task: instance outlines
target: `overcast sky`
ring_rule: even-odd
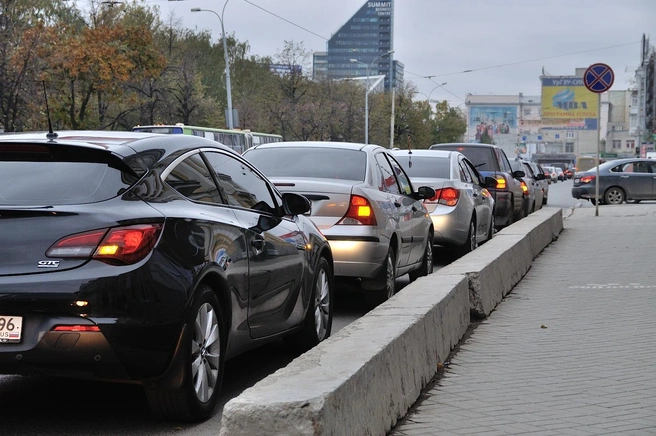
[[[573,75],[576,67],[585,68],[600,61],[611,66],[617,76],[612,90],[628,89],[640,60],[640,41],[643,33],[653,38],[652,44],[656,44],[656,0],[396,0],[394,26],[394,58],[405,65],[405,80],[418,86],[418,98],[445,99],[453,105],[463,104],[466,94],[512,94],[539,95],[542,67],[548,75]],[[326,51],[326,41],[364,4],[366,0],[229,0],[224,15],[226,33],[234,33],[238,40],[249,42],[252,55],[273,56],[282,49],[285,41],[302,42],[308,51]],[[200,30],[212,30],[216,39],[220,38],[220,22],[215,15],[207,12],[191,13],[190,8],[212,9],[221,15],[225,0],[185,0],[181,1],[147,0],[146,4],[160,7],[162,19],[167,22],[171,12],[180,19],[183,27]],[[432,81],[421,76],[435,75]],[[447,81],[443,89],[435,86]]]

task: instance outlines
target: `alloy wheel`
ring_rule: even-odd
[[[390,252],[386,258],[386,291],[388,299],[394,296],[395,290],[395,268],[394,263],[393,256]]]
[[[330,316],[330,286],[328,274],[326,270],[323,268],[319,271],[315,286],[314,295],[314,312],[316,333],[319,341],[321,341],[326,338]]]
[[[433,260],[433,236],[434,235],[430,234],[428,239],[425,256],[425,262],[427,262],[427,275],[432,274],[434,269]]]
[[[614,204],[614,205],[623,203],[624,201],[624,194],[622,190],[618,188],[610,188],[606,193],[605,198],[605,202],[608,204]]]
[[[221,347],[221,341],[219,331],[218,319],[212,305],[208,303],[204,303],[199,309],[197,313],[194,328],[191,351],[191,369],[194,388],[198,399],[202,402],[207,402],[212,396],[217,384],[219,371]]]

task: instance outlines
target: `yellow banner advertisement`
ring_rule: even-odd
[[[583,78],[571,77],[546,77],[542,79],[542,93],[541,100],[542,112],[541,117],[555,119],[597,119],[599,110],[598,105],[598,95],[588,90],[583,83]]]

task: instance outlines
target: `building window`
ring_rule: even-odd
[[[612,148],[615,149],[620,149],[621,147],[621,140],[613,140],[612,143]]]
[[[574,153],[574,143],[568,142],[566,143],[565,144],[565,152],[568,153]]]
[[[524,109],[523,111],[523,115],[526,116],[530,116],[531,114],[531,110],[530,108],[528,109]]]
[[[635,148],[635,141],[633,140],[627,140],[626,143],[626,147],[627,149],[631,149]]]
[[[566,134],[566,138],[574,138],[575,136],[573,131],[567,131]]]

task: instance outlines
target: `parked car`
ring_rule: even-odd
[[[369,291],[368,296],[379,302],[394,295],[396,278],[409,272],[411,280],[431,273],[433,269],[433,224],[422,201],[435,197],[435,191],[428,186],[416,189],[405,172],[388,149],[376,145],[330,142],[282,142],[261,145],[248,149],[243,156],[262,171],[283,192],[297,192],[312,201],[310,217],[329,241],[332,249],[336,278],[355,280],[362,290]]]
[[[306,349],[330,337],[333,313],[333,268],[330,244],[307,216],[311,203],[299,194],[280,193],[258,170],[227,147],[210,140],[193,136],[101,131],[70,131],[54,133],[6,134],[0,137],[0,368],[0,374],[44,374],[142,384],[151,408],[158,415],[168,419],[197,421],[210,417],[215,407],[222,382],[225,361],[253,347],[282,338],[292,346]]]
[[[492,238],[495,230],[494,221],[494,200],[487,187],[497,186],[496,179],[489,177],[485,180],[464,155],[458,152],[443,150],[401,150],[392,152],[408,175],[414,185],[425,185],[434,188],[436,195],[432,198],[423,201],[432,219],[434,230],[433,242],[437,245],[452,248],[460,256],[475,249],[479,244]]]
[[[564,174],[567,180],[568,179],[572,179],[574,175],[576,172],[576,168],[571,167],[564,169]]]
[[[656,160],[643,158],[629,158],[609,161],[599,165],[599,197],[596,196],[597,172],[596,167],[584,172],[576,173],[573,183],[572,196],[577,199],[587,199],[595,205],[597,200],[602,204],[620,204],[626,201],[637,203],[643,200],[656,200]]]
[[[538,210],[542,207],[543,195],[542,186],[538,183],[544,180],[544,174],[536,175],[528,162],[520,159],[517,159],[510,162],[514,171],[522,171],[526,174],[522,179],[524,183],[523,188],[525,188],[524,200],[525,216]]]
[[[503,228],[524,217],[525,212],[521,179],[526,174],[522,171],[516,171],[512,170],[510,163],[504,151],[499,147],[491,144],[469,143],[445,143],[431,145],[430,150],[445,150],[458,151],[466,156],[483,177],[494,177],[497,181],[497,187],[487,189],[493,194],[495,202],[494,212],[495,216],[495,226],[499,229]]]
[[[547,176],[549,183],[556,183],[558,180],[557,173],[555,167],[549,166],[541,166],[545,173],[545,176]]]
[[[556,175],[558,181],[565,181],[566,179],[563,169],[557,166],[554,166],[556,167],[552,167],[555,169]]]
[[[533,171],[533,174],[537,176],[536,181],[541,188],[542,192],[542,205],[547,205],[548,201],[549,187],[550,182],[549,178],[540,165],[534,162],[527,162]],[[539,177],[538,174],[542,174],[543,177]]]

